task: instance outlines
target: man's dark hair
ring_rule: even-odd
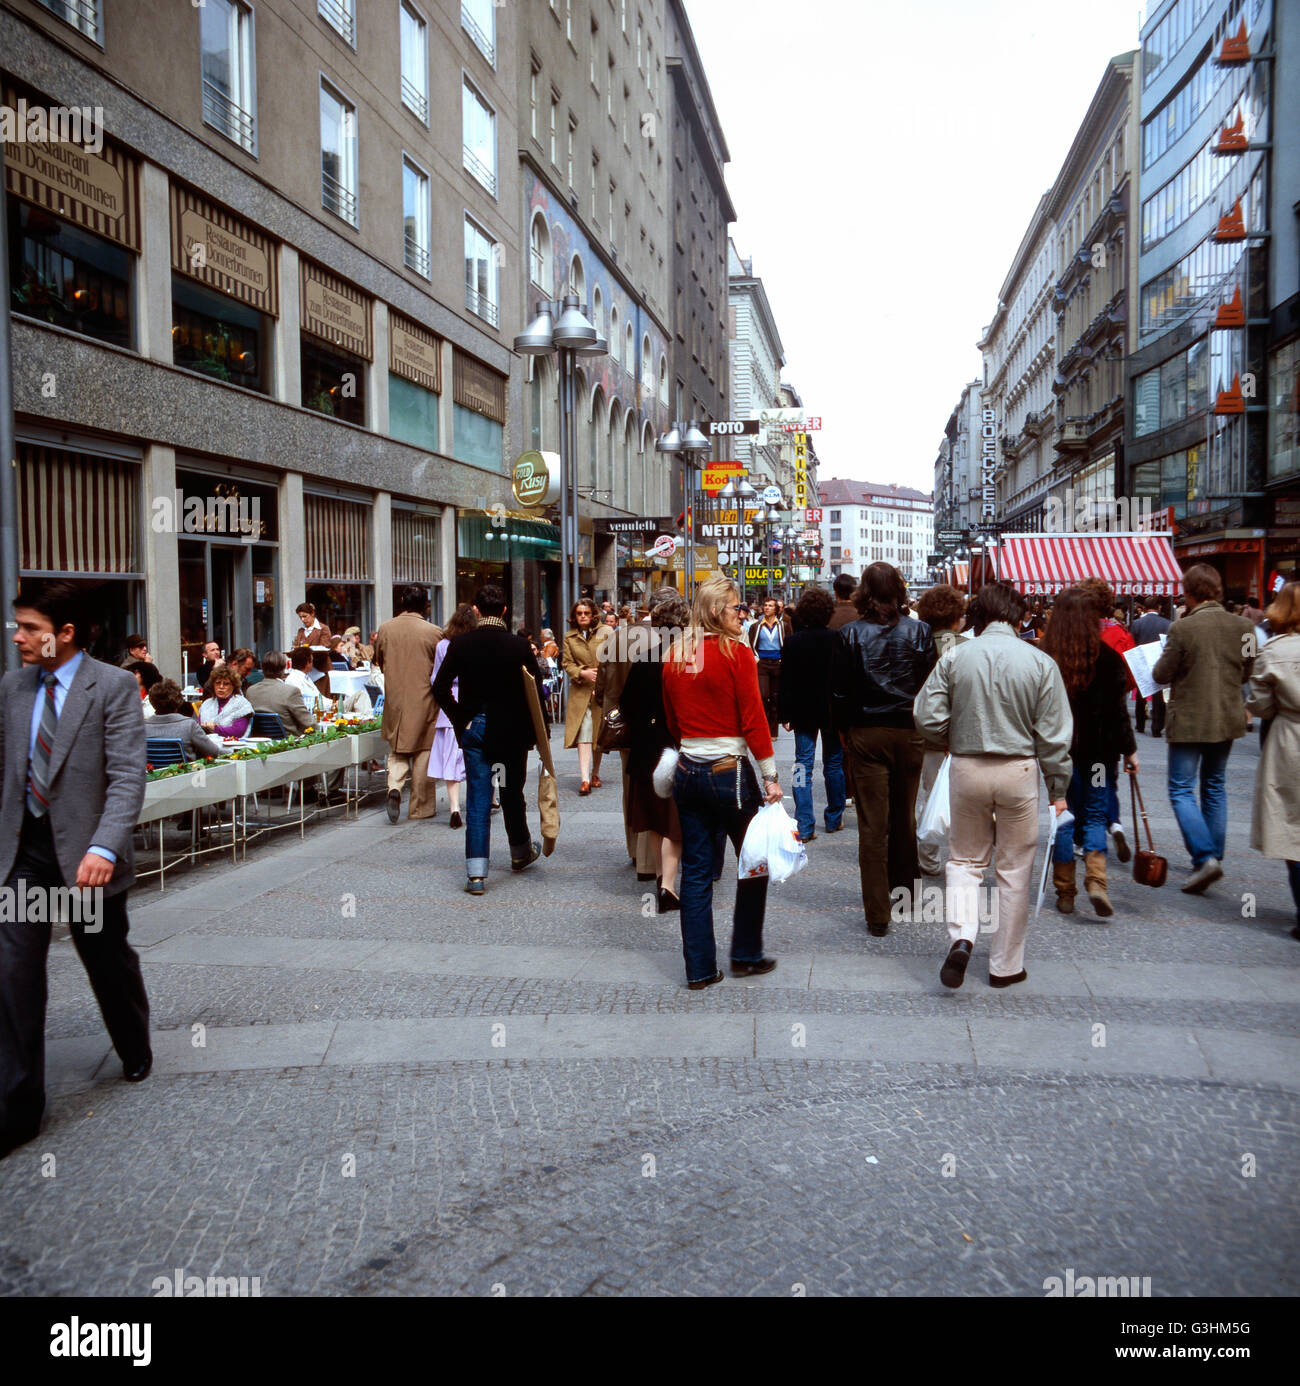
[[[138,675],[146,693],[155,685],[163,679],[162,672],[150,661],[132,661],[127,667],[129,671]]]
[[[981,587],[972,602],[967,615],[973,631],[977,636],[992,622],[1004,622],[1018,627],[1027,608],[1026,598],[1017,590],[1005,583],[993,582]]]
[[[255,660],[254,652],[246,648],[241,647],[228,656],[227,663],[234,665],[240,665],[248,660]]]
[[[261,661],[261,669],[266,678],[281,678],[284,674],[288,665],[285,654],[281,651],[273,649],[264,654]]]
[[[74,642],[77,649],[84,650],[89,646],[91,617],[84,590],[71,582],[33,580],[23,582],[20,594],[13,601],[14,611],[24,608],[33,610],[50,620],[56,635],[66,625],[74,626]]]
[[[125,642],[125,647],[128,652],[133,649],[147,646],[147,640],[142,634],[134,633],[127,636]]]
[[[804,589],[795,607],[794,619],[798,629],[805,630],[826,628],[834,611],[835,602],[830,592],[819,586],[811,586]]]
[[[306,612],[310,617],[314,618],[316,613],[314,605],[310,602],[304,601],[298,605],[294,614],[299,614]]]
[[[841,573],[834,578],[832,586],[836,599],[845,602],[851,598],[856,586],[856,581],[851,574]]]
[[[303,670],[313,667],[314,655],[310,647],[304,646],[298,646],[291,651],[289,657],[290,663],[294,669]]]
[[[501,587],[495,584],[487,584],[478,589],[473,603],[482,617],[501,617],[506,609],[506,600],[505,595]]]
[[[408,612],[423,615],[428,607],[428,594],[426,588],[413,584],[409,584],[399,588],[396,597],[396,607],[399,614]]]
[[[1183,588],[1187,596],[1197,603],[1208,601],[1222,601],[1223,595],[1222,580],[1217,570],[1208,564],[1194,564],[1183,573]]]
[[[881,561],[870,564],[864,571],[854,598],[860,616],[868,621],[887,626],[893,626],[906,611],[906,585],[899,570],[891,564]]]
[[[1144,610],[1159,613],[1162,605],[1160,597],[1155,596],[1148,596],[1143,603]]]

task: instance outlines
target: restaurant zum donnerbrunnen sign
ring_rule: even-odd
[[[279,316],[277,246],[271,239],[241,219],[183,185],[171,183],[172,264],[175,269],[270,316]]]

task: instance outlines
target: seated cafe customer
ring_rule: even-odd
[[[148,699],[154,714],[149,724],[148,735],[150,739],[158,738],[173,739],[181,742],[186,760],[222,755],[224,749],[220,740],[204,733],[195,717],[191,706],[174,680],[160,678],[150,689]]]
[[[263,656],[261,666],[264,679],[249,690],[248,699],[254,712],[271,712],[277,714],[289,735],[311,730],[314,718],[304,702],[301,693],[285,680],[289,662],[280,650],[270,650]]]
[[[163,679],[162,672],[150,661],[136,661],[124,667],[135,675],[139,689],[143,714],[146,719],[151,719],[154,715],[154,709],[147,696],[152,687]]]
[[[238,675],[234,674],[223,662],[215,667],[205,689],[206,696],[199,710],[200,722],[204,730],[225,737],[233,738],[242,737],[248,730],[254,709],[240,691],[241,683]]]

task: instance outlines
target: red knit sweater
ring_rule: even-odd
[[[760,761],[773,757],[774,750],[759,689],[755,656],[748,644],[734,644],[732,659],[720,652],[717,636],[707,636],[699,644],[697,658],[684,666],[676,662],[665,663],[663,674],[663,696],[669,730],[678,742],[685,738],[743,736],[752,754]]]

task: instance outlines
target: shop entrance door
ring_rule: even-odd
[[[216,541],[208,543],[211,638],[217,640],[227,655],[237,648],[251,646],[253,642],[252,546],[240,543],[232,544]]]

